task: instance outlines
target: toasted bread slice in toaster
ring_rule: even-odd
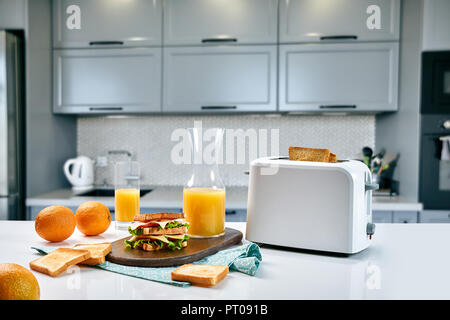
[[[302,147],[296,147],[290,146],[289,149],[289,160],[302,161],[328,162],[329,162],[330,154],[330,150],[328,149],[304,148]]]

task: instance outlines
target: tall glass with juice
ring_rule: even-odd
[[[185,214],[186,220],[189,224],[188,234],[192,237],[196,238],[206,238],[222,236],[225,232],[225,188],[219,174],[218,167],[218,155],[222,144],[223,130],[214,128],[202,130],[202,128],[192,128],[188,130],[191,144],[192,166],[192,174],[183,191],[183,211]],[[204,139],[203,132],[205,130],[205,136],[210,138]],[[208,150],[211,152],[209,155]]]
[[[135,216],[139,214],[140,207],[139,203],[140,199],[140,189],[139,184],[140,180],[139,169],[139,164],[135,161],[126,161],[122,162],[117,162],[115,166],[115,213],[116,229],[127,229],[133,221]]]

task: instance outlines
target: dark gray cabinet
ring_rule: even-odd
[[[180,47],[164,48],[163,112],[245,112],[276,111],[276,59],[277,46],[239,46],[201,47]]]
[[[54,113],[129,113],[161,112],[161,48],[124,48],[122,49],[86,49],[54,50],[53,64],[54,98],[53,107]]]
[[[306,0],[280,0],[279,27],[280,43],[299,42],[307,42],[348,41],[382,41],[399,40],[400,18],[400,0]],[[375,14],[379,17],[379,25],[374,24]]]
[[[397,109],[398,76],[398,43],[392,42],[382,42],[378,43],[326,44],[294,45],[280,45],[279,54],[279,111],[344,111],[348,112],[357,111],[393,111]]]
[[[55,48],[115,47],[140,46],[162,46],[162,0],[134,0],[130,1],[118,0],[53,0],[53,44]]]
[[[277,44],[277,0],[232,0],[222,1],[200,0],[164,0],[164,45],[188,45],[228,43],[243,44]]]

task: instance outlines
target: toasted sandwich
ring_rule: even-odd
[[[132,237],[125,241],[126,246],[132,248],[139,248],[146,251],[152,251],[164,249],[176,250],[180,250],[187,246],[187,240],[189,239],[187,232],[189,225],[184,220],[184,213],[179,213],[163,212],[161,213],[145,214],[139,215],[134,218],[134,223],[130,226],[128,230]]]

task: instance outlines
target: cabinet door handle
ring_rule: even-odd
[[[320,105],[319,108],[322,109],[355,109],[358,107],[355,105]]]
[[[202,43],[208,43],[225,42],[236,42],[238,41],[237,38],[206,38],[201,40]]]
[[[92,111],[120,111],[124,109],[121,107],[90,107],[89,110]]]
[[[122,41],[93,41],[89,42],[89,45],[93,46],[98,45],[122,45],[125,43]]]
[[[222,110],[237,109],[237,106],[201,106],[201,109],[204,110]]]
[[[356,40],[359,38],[355,35],[335,35],[333,36],[322,36],[321,35],[320,40]]]

